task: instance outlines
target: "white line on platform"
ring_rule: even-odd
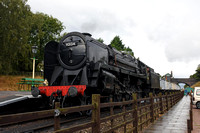
[[[0,102],[0,107],[3,106],[13,103],[17,102],[28,99],[30,97],[24,96],[22,97],[15,98],[13,99],[7,100],[3,102]]]

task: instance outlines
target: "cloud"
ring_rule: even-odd
[[[32,10],[46,13],[55,17],[62,21],[66,28],[66,32],[78,31],[79,32],[90,32],[94,38],[102,38],[107,45],[115,37],[113,36],[119,35],[123,42],[127,46],[133,49],[135,56],[140,58],[145,63],[151,67],[157,72],[163,75],[173,70],[175,77],[187,77],[195,72],[196,68],[200,61],[200,56],[199,52],[200,48],[200,14],[199,16],[200,8],[200,1],[196,0],[192,1],[186,0],[163,0],[165,1],[155,0],[150,1],[148,0],[139,1],[133,0],[128,0],[125,2],[121,0],[116,1],[112,0],[103,0],[99,1],[95,0],[75,0],[71,1],[59,0],[56,1],[52,0],[29,0],[30,5]]]
[[[166,45],[165,51],[167,58],[169,62],[177,62],[175,61],[189,62],[193,60],[196,60],[200,59],[200,53],[199,55],[200,45],[200,40],[199,35],[191,31],[191,32],[184,31],[186,32],[179,35],[173,40],[169,41],[169,43],[170,44]]]
[[[116,22],[120,22],[120,20],[115,16],[116,15],[109,12],[92,12],[92,15],[90,12],[92,11],[88,11],[87,15],[92,16],[90,17],[86,20],[82,22],[81,26],[81,30],[90,32],[94,33],[92,32],[99,32],[110,31],[114,32],[116,30],[122,29],[120,28],[118,23],[114,23]],[[83,13],[82,15],[84,15]]]
[[[106,32],[115,33],[115,35],[122,33],[124,34],[128,34],[128,29],[126,28],[134,27],[135,24],[134,24],[133,20],[126,18],[122,19],[122,17],[118,17],[117,14],[109,11],[105,11],[105,10],[101,12],[102,11],[94,11],[90,10],[86,13],[81,15],[85,16],[83,15],[91,16],[81,22],[81,31],[86,31],[92,33],[99,34],[97,33],[102,33]]]
[[[147,34],[150,41],[154,41],[155,43],[159,43],[165,47],[164,51],[168,61],[171,62],[185,62],[185,63],[189,62],[193,60],[199,60],[200,58],[199,49],[200,51],[200,24],[199,26],[200,21],[200,17],[198,16],[194,17],[193,11],[190,11],[183,15],[184,14],[176,14],[176,15],[168,13],[162,16],[164,17],[161,18],[156,20],[155,24],[151,24],[150,23],[151,27],[145,28]]]

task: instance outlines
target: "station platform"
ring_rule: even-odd
[[[32,98],[31,92],[29,91],[0,91],[0,107],[13,103],[24,100],[31,98]]]
[[[185,96],[175,105],[167,112],[152,124],[147,127],[148,128],[143,131],[145,133],[186,133],[187,131],[187,119],[189,119],[190,101],[190,96]]]
[[[192,108],[193,114],[193,128],[192,133],[200,133],[200,109],[197,109],[195,104],[194,106],[193,104],[193,110]]]

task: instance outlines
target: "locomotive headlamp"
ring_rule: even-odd
[[[69,88],[68,92],[68,96],[73,97],[75,97],[78,93],[77,88],[72,86],[72,87]]]

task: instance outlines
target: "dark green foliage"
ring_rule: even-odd
[[[31,45],[37,45],[39,49],[36,58],[38,58],[36,64],[40,63],[43,59],[43,54],[45,43],[58,37],[60,33],[64,28],[61,22],[55,18],[52,17],[45,14],[39,13],[34,14],[30,10],[30,6],[26,4],[28,0],[0,0],[0,42],[0,74],[6,74],[13,73],[17,71],[32,71],[32,60],[29,58],[32,58]]]
[[[22,62],[30,62],[26,60],[28,59],[24,59],[24,57],[28,58],[27,52],[27,48],[29,49],[27,42],[29,36],[26,36],[29,34],[30,26],[29,24],[31,12],[30,11],[30,7],[26,4],[27,0],[1,0],[0,3],[0,15],[1,13],[0,22],[0,51],[0,73],[10,73],[14,71],[17,71],[26,67],[21,65]]]
[[[66,35],[67,35],[67,32],[65,32],[63,33],[55,39],[56,41],[60,42],[61,39]]]
[[[133,49],[128,48],[130,47],[125,47],[125,46],[122,42],[122,41],[119,36],[115,36],[113,40],[111,42],[111,46],[117,49],[117,50],[125,52],[127,54],[134,56],[134,54],[132,50]]]
[[[101,38],[98,39],[95,39],[98,41],[102,43],[105,41]]]
[[[200,67],[198,67],[196,71],[196,73],[194,73],[194,74],[189,77],[192,78],[193,78],[197,80],[200,80]]]
[[[125,46],[125,52],[130,55],[134,56],[134,54],[132,50],[132,48],[131,50],[128,46],[127,49]]]
[[[113,40],[111,42],[111,46],[115,48],[120,51],[123,51],[124,49],[124,44],[122,44],[122,41],[119,36],[115,36]]]
[[[37,14],[32,14],[33,21],[31,23],[31,27],[29,40],[29,44],[32,45],[37,45],[38,47],[38,51],[36,55],[36,57],[38,60],[36,63],[36,64],[41,63],[42,59],[43,61],[44,53],[44,48],[46,43],[52,40],[56,40],[60,35],[60,34],[64,28],[64,27],[61,22],[57,19],[42,13],[35,13]]]

